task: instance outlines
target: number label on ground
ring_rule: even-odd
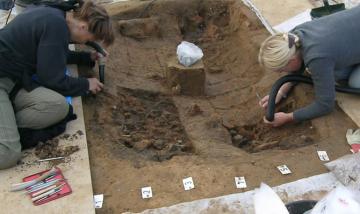
[[[236,188],[247,188],[247,186],[246,182],[245,177],[235,177],[235,180]]]
[[[284,165],[277,166],[278,169],[283,175],[290,174],[292,173],[289,168],[285,165]]]
[[[194,183],[192,177],[188,177],[188,178],[183,179],[183,183],[184,187],[185,190],[189,190],[194,189]]]
[[[321,161],[329,161],[330,160],[326,151],[317,151],[319,158]]]
[[[152,196],[152,191],[151,187],[143,187],[141,190],[143,200],[144,199],[151,198]]]

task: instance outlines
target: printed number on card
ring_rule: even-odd
[[[192,177],[188,177],[188,178],[183,179],[183,183],[185,191],[186,190],[190,190],[194,188],[194,183]]]
[[[326,151],[317,151],[319,158],[321,161],[329,161],[329,158]]]
[[[246,188],[247,186],[246,182],[244,177],[235,177],[235,180],[236,188]]]
[[[280,172],[284,175],[289,174],[291,173],[290,169],[285,165],[282,165],[277,167]]]
[[[141,190],[143,200],[144,199],[151,198],[152,196],[152,191],[151,187],[143,187]]]

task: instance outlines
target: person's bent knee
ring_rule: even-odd
[[[7,146],[3,145],[0,144],[0,169],[6,169],[15,166],[20,159],[21,157],[21,151],[16,151],[8,148]]]
[[[42,100],[34,101],[32,107],[24,109],[16,113],[18,127],[23,128],[40,129],[48,127],[57,123],[64,119],[67,115],[69,111],[69,105],[67,102],[65,97],[58,93],[44,88],[39,88],[38,90],[37,97],[41,96]]]
[[[51,125],[55,124],[59,122],[65,118],[69,111],[69,105],[64,97],[60,95],[54,97],[49,101],[42,103],[37,104],[40,106],[43,106],[38,109],[38,111],[43,111],[43,113],[38,114],[42,116],[40,117],[46,117],[41,120],[39,120],[43,122],[36,128],[45,128]],[[53,112],[49,114],[48,114],[44,112]]]
[[[58,122],[64,119],[68,113],[69,111],[69,104],[67,102],[65,97],[59,94],[57,94],[57,96],[53,98],[52,103],[55,105],[52,105],[54,111],[56,111],[58,116]]]
[[[354,88],[360,88],[360,65],[359,65],[355,67],[351,73],[349,77],[348,83],[349,87]]]

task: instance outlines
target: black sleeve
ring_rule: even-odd
[[[47,21],[43,24],[39,43],[37,53],[37,74],[41,85],[56,91],[65,96],[78,96],[85,95],[89,88],[89,84],[87,78],[76,78],[65,75],[68,46],[69,34],[66,23],[57,17]]]
[[[70,64],[74,64],[87,66],[92,68],[93,67],[95,66],[95,60],[94,62],[91,58],[91,53],[83,51],[78,52],[76,51],[69,51],[67,57],[67,63]]]

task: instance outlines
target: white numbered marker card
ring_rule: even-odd
[[[189,190],[194,189],[194,183],[192,177],[188,177],[188,178],[183,179],[183,183],[184,187],[185,190]]]
[[[280,165],[282,166],[277,166],[278,169],[283,175],[290,174],[292,173],[289,168],[285,165]]]
[[[144,187],[141,189],[142,197],[143,199],[147,199],[152,197],[152,191],[151,187]]]
[[[98,194],[100,195],[94,195],[94,202],[95,208],[102,208],[104,196],[103,194]]]
[[[245,177],[235,177],[235,180],[236,188],[247,188],[247,183],[246,185]]]
[[[330,160],[326,151],[317,151],[319,158],[321,161],[329,161]]]

